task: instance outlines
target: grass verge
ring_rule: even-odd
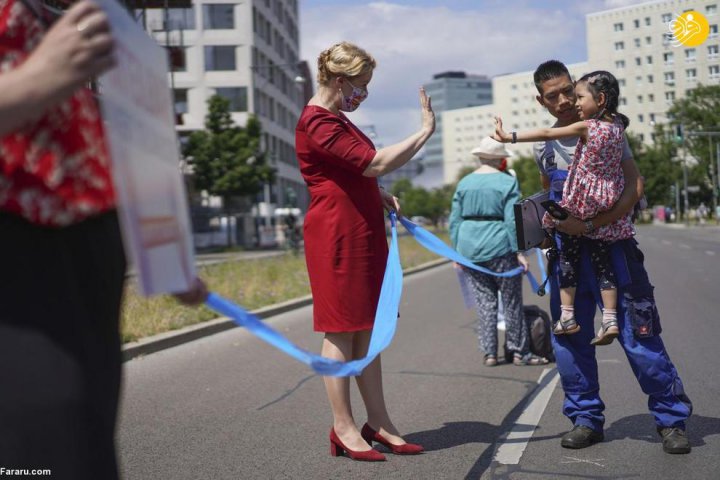
[[[304,257],[302,254],[295,256],[289,253],[281,256],[251,260],[232,261],[200,268],[199,274],[207,283],[210,290],[234,301],[250,311],[255,309],[311,294]],[[135,281],[128,281],[126,287],[123,305],[121,335],[123,343],[137,340],[141,338],[173,330],[215,318],[217,314],[205,307],[191,308],[183,306],[169,296],[161,296],[146,298],[138,294]],[[434,260],[440,257],[422,248],[411,236],[403,236],[398,239],[402,266],[406,269]],[[448,237],[446,232],[436,234],[447,243]]]

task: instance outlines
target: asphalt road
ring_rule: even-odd
[[[594,478],[716,479],[720,457],[720,388],[716,356],[718,339],[720,228],[675,230],[664,227],[641,227],[639,237],[656,291],[664,329],[663,338],[694,403],[696,412],[688,425],[693,454],[673,457],[663,453],[643,396],[618,345],[599,348],[603,398],[607,406],[606,442],[577,452],[560,448],[559,437],[571,427],[560,411],[562,394],[553,368],[505,366],[484,368],[474,335],[474,313],[464,309],[453,270],[447,265],[406,278],[401,313],[395,341],[383,355],[386,397],[392,417],[409,441],[422,443],[428,452],[418,457],[388,456],[388,462],[372,464],[329,456],[328,432],[332,421],[321,377],[238,328],[125,363],[124,393],[118,437],[122,468],[125,479],[273,479],[380,478],[425,479],[496,478],[523,479]],[[311,306],[272,318],[269,322],[303,347],[318,352],[322,338],[311,331]],[[354,412],[359,425],[366,420],[357,389],[353,388]],[[547,307],[547,300],[526,292],[525,303]]]

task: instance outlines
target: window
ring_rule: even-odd
[[[615,23],[613,26],[615,32],[618,32],[623,31],[623,23]]]
[[[174,113],[179,114],[188,113],[188,99],[187,97],[188,93],[188,89],[173,89],[174,101]]]
[[[169,64],[170,71],[178,72],[182,72],[187,71],[186,58],[186,47],[172,46],[165,46],[166,50],[168,54]]]
[[[190,7],[188,8],[167,8],[168,18],[169,30],[195,30],[195,16],[194,7]]]
[[[625,68],[625,61],[623,60],[619,60],[615,62],[615,65],[616,69],[620,69]]]
[[[213,30],[214,29],[234,29],[234,4],[205,4],[203,7],[203,25],[205,29]]]
[[[686,69],[686,79],[689,81],[696,81],[697,79],[697,70],[694,68],[690,69]]]
[[[685,49],[685,61],[688,62],[695,62],[696,58],[696,50],[695,48]]]
[[[650,113],[649,116],[649,121],[652,122],[650,123],[655,122],[655,115],[654,113]]]
[[[668,13],[662,15],[662,23],[667,24],[669,24],[672,20],[672,14]]]
[[[663,54],[664,65],[672,65],[674,62],[674,54],[671,52],[667,52]]]
[[[641,66],[642,62],[641,58],[640,57],[636,57],[635,60],[635,62],[637,66]]]
[[[642,95],[638,95],[637,98],[637,103],[639,104],[643,103],[643,97]]]
[[[236,46],[204,46],[205,66],[205,71],[231,71],[236,69]]]
[[[650,26],[651,24],[651,18],[649,17],[645,17],[645,24],[646,26]]]
[[[717,58],[720,51],[720,49],[718,45],[709,45],[708,48],[708,58]]]
[[[230,110],[233,112],[243,112],[247,111],[247,87],[215,87],[216,94],[226,99],[230,102]]]
[[[646,56],[646,64],[652,64],[653,62],[653,58],[650,54],[649,56]]]
[[[619,86],[623,87],[627,84],[626,83],[625,79],[618,79]]]
[[[706,15],[708,16],[712,16],[717,14],[717,5],[713,4],[714,5],[708,5],[705,7]]]
[[[644,123],[644,115],[642,114],[638,114],[638,120],[640,123]]]
[[[710,37],[717,37],[718,35],[718,25],[716,24],[714,24],[709,26],[710,32]]]
[[[641,46],[641,42],[640,38],[635,38],[634,41],[635,47],[639,47]]]
[[[655,101],[654,96],[654,94],[648,94],[648,102],[652,102],[651,103]]]
[[[640,26],[640,21],[639,19],[635,19],[634,22],[634,26],[635,28],[639,28]]]
[[[720,77],[720,66],[716,65],[711,65],[713,66],[709,66],[709,78],[712,79],[719,79]]]
[[[675,99],[675,92],[673,91],[668,91],[670,92],[665,92],[665,96],[666,100],[668,103],[672,103]]]
[[[674,72],[665,72],[664,75],[664,79],[665,83],[669,85],[673,85],[675,80],[675,77]]]
[[[623,105],[623,106],[627,105],[627,99],[625,97],[621,97],[619,100],[619,105]]]
[[[616,51],[625,49],[624,48],[624,42],[615,42],[614,46]]]
[[[652,38],[651,36],[647,36],[646,35],[645,40],[646,45],[651,45],[652,43]]]
[[[662,36],[662,45],[666,47],[670,45],[674,38],[672,33],[663,33]]]
[[[637,86],[641,86],[642,84],[642,77],[640,76],[636,76],[636,84]]]

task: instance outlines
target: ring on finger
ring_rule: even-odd
[[[87,32],[89,25],[90,22],[86,21],[82,21],[84,22],[79,22],[76,26],[77,31],[85,36],[87,36],[86,30]]]

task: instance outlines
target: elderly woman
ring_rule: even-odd
[[[421,89],[422,121],[421,129],[400,143],[376,150],[373,144],[343,113],[355,111],[367,97],[376,62],[365,50],[344,41],[324,50],[318,58],[318,90],[301,114],[296,131],[296,148],[301,172],[311,194],[311,203],[304,221],[305,253],[314,304],[314,330],[325,333],[322,356],[342,361],[363,358],[367,352],[388,254],[383,208],[398,210],[397,199],[380,189],[376,177],[401,167],[417,153],[434,131],[435,122],[429,99]],[[367,411],[368,419],[361,432],[353,419],[348,378],[324,377],[325,384],[334,419],[330,435],[331,454],[336,456],[346,452],[353,460],[385,461],[384,455],[370,448],[373,441],[383,444],[395,454],[417,454],[423,450],[422,446],[405,443],[390,419],[383,396],[381,365],[379,355],[356,380]]]
[[[450,235],[453,246],[458,252],[478,265],[495,272],[508,271],[520,265],[527,271],[528,264],[523,254],[518,251],[513,206],[521,198],[516,178],[501,171],[511,154],[503,144],[487,136],[473,152],[482,165],[459,182],[453,197],[449,223]],[[469,276],[478,312],[478,335],[480,347],[485,354],[484,361],[485,366],[495,366],[498,362],[498,337],[497,328],[498,306],[498,293],[502,294],[506,327],[506,348],[512,352],[514,365],[540,365],[549,363],[547,359],[530,354],[528,329],[523,317],[521,275],[506,278],[494,276],[470,269],[464,269]]]

